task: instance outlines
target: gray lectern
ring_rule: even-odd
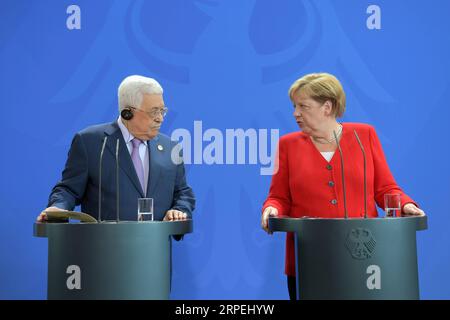
[[[297,299],[419,299],[418,271],[416,241],[416,231],[427,229],[427,217],[400,217],[397,218],[343,219],[283,218],[269,218],[269,230],[274,231],[295,232],[297,288]]]
[[[192,220],[165,222],[159,221],[145,222],[59,223],[34,223],[34,236],[48,237],[48,299],[168,299],[170,291],[171,267],[171,235],[180,235],[191,232],[193,228]]]

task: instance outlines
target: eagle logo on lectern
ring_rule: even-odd
[[[375,249],[376,241],[372,234],[370,230],[361,228],[356,228],[351,230],[347,236],[346,242],[346,246],[354,259],[362,260],[370,258]]]

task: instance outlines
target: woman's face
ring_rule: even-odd
[[[315,132],[319,131],[323,128],[331,113],[331,102],[327,101],[323,104],[311,98],[304,93],[300,90],[295,93],[293,97],[295,109],[293,114],[297,123],[302,131],[307,134],[310,135]]]

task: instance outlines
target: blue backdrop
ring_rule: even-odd
[[[161,131],[169,135],[187,131],[191,136],[191,162],[187,164],[188,180],[196,193],[195,232],[173,246],[174,270],[172,299],[288,299],[284,270],[284,234],[269,236],[260,229],[260,210],[268,191],[271,177],[262,173],[269,165],[265,156],[275,147],[272,139],[297,129],[287,91],[293,81],[306,73],[324,71],[335,74],[342,82],[347,95],[347,111],[342,121],[370,123],[376,127],[392,171],[400,186],[422,206],[429,216],[429,231],[417,233],[421,297],[427,299],[450,299],[449,205],[450,191],[449,149],[450,83],[450,2],[446,0],[423,1],[351,0],[261,0],[81,1],[38,1],[0,0],[0,103],[2,118],[1,194],[2,218],[0,225],[0,299],[42,299],[46,297],[47,240],[32,237],[32,226],[35,218],[46,205],[49,192],[59,178],[73,134],[88,125],[112,121],[118,117],[116,91],[121,80],[132,73],[156,77],[165,88],[165,100],[170,110]],[[245,144],[245,160],[226,149],[226,133],[240,128],[256,136],[257,150]],[[219,143],[222,138],[223,150],[217,153],[213,164],[202,153],[213,140]],[[380,9],[380,29],[370,27],[378,22],[369,7],[374,4]],[[77,13],[67,9],[73,3],[80,9],[80,24],[77,30]]]

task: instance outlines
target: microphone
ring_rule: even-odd
[[[367,218],[367,201],[366,178],[366,158],[365,151],[357,133],[355,129],[354,132],[354,133],[358,142],[360,147],[363,154],[364,164],[364,187],[364,218]]]
[[[107,136],[105,136],[103,140],[102,146],[100,154],[99,163],[99,196],[98,215],[98,222],[101,222],[101,217],[102,197],[102,161],[105,147],[107,140]]]
[[[119,201],[120,197],[119,190],[119,137],[116,141],[116,151],[115,155],[116,159],[116,220],[117,224],[120,220],[119,217]]]
[[[348,219],[348,216],[346,202],[346,191],[344,173],[344,164],[343,155],[338,138],[336,133],[334,129],[333,132],[334,136],[337,144],[340,155],[341,163],[341,168],[342,180],[343,188],[344,206],[344,211],[345,219]]]

